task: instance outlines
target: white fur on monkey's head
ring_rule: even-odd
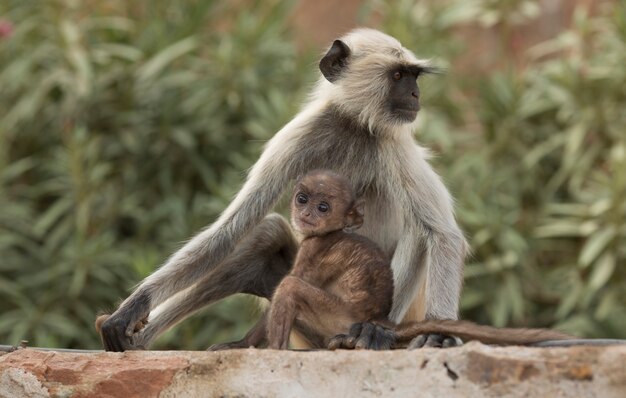
[[[420,66],[426,72],[431,72],[435,70],[428,60],[419,59],[396,39],[377,30],[366,28],[359,28],[349,32],[338,40],[347,46],[349,53],[344,68],[336,81],[332,82],[322,76],[315,91],[314,99],[321,99],[335,104],[346,113],[357,116],[358,120],[367,125],[371,133],[393,130],[398,128],[412,130],[414,123],[402,123],[385,112],[385,101],[389,95],[390,85],[388,75],[390,69],[402,65]]]
[[[377,30],[368,28],[356,28],[339,39],[347,44],[350,48],[355,59],[374,54],[382,55],[386,55],[397,61],[421,65],[427,67],[431,66],[428,61],[418,59],[411,51],[404,47],[398,40],[391,36]]]

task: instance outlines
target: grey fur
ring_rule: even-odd
[[[413,140],[414,123],[399,123],[384,106],[389,84],[384,75],[391,66],[403,63],[428,67],[428,63],[418,59],[393,38],[375,30],[358,29],[341,38],[352,50],[346,72],[333,84],[321,77],[311,99],[297,116],[270,140],[238,195],[214,224],[194,237],[169,259],[162,267],[146,278],[111,318],[123,319],[126,326],[145,316],[146,308],[152,310],[148,325],[135,339],[134,345],[148,345],[160,333],[198,308],[230,294],[250,290],[249,285],[254,279],[275,280],[264,276],[277,253],[290,252],[293,238],[282,220],[274,216],[262,223],[283,192],[297,176],[318,168],[330,169],[348,178],[366,204],[364,226],[357,232],[372,239],[391,255],[396,289],[391,317],[393,321],[417,320],[418,313],[406,314],[421,287],[425,290],[424,317],[436,319],[456,319],[462,282],[462,273],[467,244],[454,218],[452,199],[439,177],[427,162],[428,153]],[[258,242],[252,242],[247,237],[258,224],[255,235]]]

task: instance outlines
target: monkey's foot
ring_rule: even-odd
[[[131,329],[125,326],[123,320],[119,320],[107,315],[101,315],[96,321],[96,328],[100,334],[105,351],[113,351],[117,352],[133,350],[146,350],[145,346],[138,343],[140,334],[147,323],[147,315],[135,323]]]
[[[422,334],[424,335],[419,335],[412,340],[407,347],[407,349],[414,349],[426,347],[445,348],[459,346],[463,344],[462,340],[457,337],[438,334]]]
[[[361,349],[384,350],[393,348],[396,339],[394,331],[381,325],[367,322],[363,323],[357,323],[352,325],[348,334],[340,334],[330,339],[328,348],[332,350],[341,348],[344,349]]]

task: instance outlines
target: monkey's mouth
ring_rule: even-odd
[[[315,228],[318,226],[315,224],[300,218],[298,218],[297,221],[298,226],[302,228]]]
[[[394,110],[395,116],[403,120],[410,121],[412,121],[416,119],[418,111],[420,110],[420,107],[418,103],[414,106],[409,108],[397,108]]]
[[[392,99],[388,105],[387,109],[392,119],[395,119],[401,123],[408,123],[412,122],[416,119],[418,111],[421,109],[419,97],[412,95],[410,96],[404,95],[401,97]]]

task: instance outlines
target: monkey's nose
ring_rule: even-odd
[[[413,92],[412,91],[412,96],[417,99],[419,99],[419,93]]]

